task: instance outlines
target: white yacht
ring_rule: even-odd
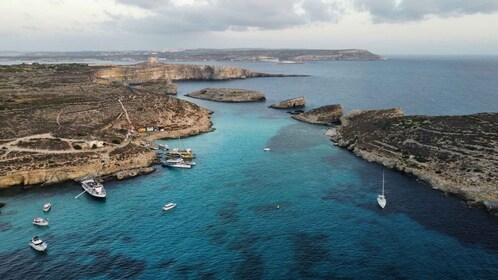
[[[37,236],[34,236],[31,240],[29,244],[32,248],[40,252],[44,252],[47,248],[47,243],[46,243]]]
[[[377,200],[378,203],[381,208],[385,208],[387,201],[385,197],[384,190],[384,174],[383,172],[382,185],[382,194],[378,195]]]
[[[186,163],[182,158],[177,158],[175,159],[169,159],[165,162],[162,163],[162,166],[166,167],[181,168],[191,168],[191,164]]]
[[[162,209],[165,211],[167,211],[175,207],[176,205],[176,203],[171,203],[173,202],[169,203],[163,206]]]
[[[88,193],[94,197],[99,198],[105,198],[106,196],[106,192],[104,186],[99,182],[93,179],[89,179],[81,182],[82,188]]]
[[[271,148],[269,147],[265,147],[264,150],[266,152],[271,151]]]
[[[52,204],[51,206],[51,203],[45,203],[43,207],[43,211],[46,212],[48,212],[51,208]]]
[[[49,222],[48,223],[48,219],[46,220],[42,218],[36,217],[35,219],[34,217],[33,223],[34,225],[41,226],[48,226]]]

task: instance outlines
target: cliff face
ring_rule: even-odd
[[[298,97],[294,98],[281,101],[277,103],[273,104],[269,106],[270,108],[279,109],[286,109],[297,108],[301,108],[305,106],[305,98],[303,97]]]
[[[21,65],[0,67],[0,188],[21,184],[49,184],[89,176],[102,176],[125,170],[139,168],[150,165],[155,158],[155,153],[141,144],[144,140],[191,135],[209,131],[212,125],[208,111],[190,102],[167,96],[151,93],[142,89],[133,89],[118,83],[96,81],[96,68],[74,64],[60,65]],[[138,133],[139,130],[148,127],[156,128],[158,132]]]
[[[490,208],[498,203],[498,152],[496,148],[498,144],[498,113],[486,113],[463,116],[403,116],[403,112],[399,108],[388,110],[354,111],[341,118],[342,126],[330,134],[337,144],[348,149],[369,161],[373,161],[398,170],[412,174],[428,182],[436,189],[451,193],[471,202],[483,203]]]
[[[136,64],[138,65],[126,66],[102,67],[96,72],[96,77],[107,80],[130,83],[141,83],[153,80],[173,81],[192,80],[217,80],[240,79],[259,77],[281,76],[283,75],[273,75],[264,73],[252,72],[246,69],[237,67],[227,66],[189,65],[191,64]]]
[[[260,92],[253,90],[242,89],[232,88],[206,88],[199,91],[187,94],[185,95],[187,96],[200,99],[222,102],[240,103],[241,102],[258,102],[266,100],[264,95]]]
[[[294,119],[305,122],[315,124],[319,124],[328,125],[338,123],[342,115],[343,111],[343,106],[338,104],[333,105],[328,105],[313,109],[307,112],[292,116]]]

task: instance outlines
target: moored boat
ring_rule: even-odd
[[[82,188],[88,193],[92,196],[98,198],[105,198],[106,196],[106,192],[104,186],[99,182],[94,179],[89,179],[81,182]]]
[[[175,207],[176,205],[176,203],[173,203],[171,202],[167,204],[162,207],[163,210],[166,211],[167,211]]]
[[[51,208],[52,207],[51,203],[45,203],[43,207],[43,211],[46,212],[48,212]]]
[[[162,163],[161,165],[164,167],[183,168],[191,168],[191,165],[187,163],[181,158],[178,158],[174,159],[169,159]]]
[[[44,241],[37,236],[34,236],[31,240],[29,244],[31,247],[37,251],[42,252],[46,251],[48,246]]]
[[[35,218],[34,219],[32,223],[35,225],[40,226],[48,226],[49,222],[48,223],[48,219],[46,220],[42,218],[37,217]]]
[[[271,151],[271,148],[267,147],[265,147],[264,150],[266,152]]]

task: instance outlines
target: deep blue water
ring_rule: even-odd
[[[214,82],[186,82],[179,85],[180,96],[214,111],[213,122],[217,131],[182,140],[183,144],[198,153],[197,166],[190,170],[173,170],[160,168],[153,174],[125,181],[106,182],[108,197],[104,203],[85,196],[73,198],[82,191],[76,183],[25,190],[15,189],[0,192],[0,200],[7,203],[0,213],[0,279],[102,279],[130,277],[144,279],[326,279],[342,278],[369,279],[491,279],[498,277],[498,218],[479,208],[470,208],[456,198],[442,194],[416,179],[362,160],[345,150],[332,146],[322,127],[296,122],[285,112],[266,108],[277,100],[304,95],[309,109],[326,104],[342,103],[346,110],[401,106],[407,114],[464,114],[498,110],[498,58],[454,58],[401,57],[381,62],[322,62],[291,65],[255,63],[229,63],[257,71],[311,75],[299,78],[269,78]],[[261,90],[267,97],[267,103],[228,104],[189,99],[184,94],[205,87],[240,87]],[[40,235],[49,245],[49,252],[40,256],[27,246],[32,235]],[[386,176],[387,207],[383,211],[375,204],[383,170]],[[35,228],[30,222],[36,216],[49,217],[49,228]],[[177,207],[169,212],[162,211],[161,206],[171,201],[177,202]],[[40,210],[47,200],[54,205],[47,215]],[[160,141],[176,147],[178,140]],[[273,151],[264,153],[264,146],[270,146]]]

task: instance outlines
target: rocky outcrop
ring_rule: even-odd
[[[498,113],[485,113],[463,116],[404,116],[400,108],[385,110],[353,111],[341,118],[342,125],[333,134],[332,138],[338,146],[346,148],[369,161],[376,162],[388,167],[414,175],[427,182],[434,188],[457,196],[469,202],[485,205],[490,211],[496,211],[498,204],[498,186],[497,182],[498,152],[496,148],[498,144]]]
[[[297,97],[295,98],[289,99],[281,101],[277,103],[273,104],[269,106],[270,108],[279,109],[284,109],[301,108],[305,106],[305,98],[303,97]]]
[[[292,116],[294,119],[305,122],[315,124],[330,125],[339,123],[341,117],[343,113],[343,106],[338,104],[333,105],[328,105],[313,109],[307,112]]]
[[[6,203],[0,202],[0,208],[4,207],[5,205],[6,207]]]
[[[133,178],[139,176],[148,174],[152,173],[156,171],[156,168],[152,167],[144,167],[146,168],[141,168],[126,170],[120,171],[113,174],[109,176],[104,177],[103,179],[104,181],[116,179],[117,180],[123,180]]]
[[[214,101],[221,102],[229,102],[233,103],[246,102],[260,102],[266,100],[265,96],[261,92],[253,90],[233,88],[206,88],[199,91],[187,94],[185,95],[190,97],[195,98]]]
[[[137,84],[132,84],[130,85],[131,87],[141,89],[150,92],[160,94],[172,95],[176,95],[177,93],[177,85],[171,82],[172,81],[158,80],[150,80],[152,81],[147,81],[143,83]]]

